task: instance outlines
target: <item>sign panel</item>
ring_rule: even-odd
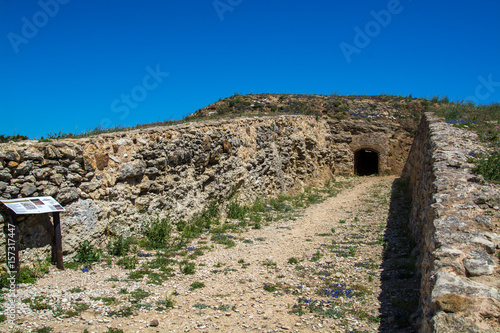
[[[5,199],[0,199],[0,203],[1,202],[15,213],[19,215],[26,214],[37,214],[57,212],[61,212],[65,210],[56,200],[49,196],[43,197],[33,197],[13,199],[3,200]]]

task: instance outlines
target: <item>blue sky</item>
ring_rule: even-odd
[[[0,134],[12,135],[18,133],[38,138],[52,132],[82,132],[99,126],[133,126],[137,124],[180,118],[233,93],[285,93],[400,94],[427,97],[448,95],[451,100],[472,99],[482,104],[500,101],[500,2],[496,0],[480,1],[434,1],[426,0],[354,1],[326,0],[304,1],[222,0],[188,0],[178,1],[156,0],[39,0],[0,0]]]

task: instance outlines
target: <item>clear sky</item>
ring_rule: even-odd
[[[310,1],[206,0],[0,0],[0,134],[22,134],[38,138],[52,132],[82,132],[99,126],[133,126],[137,124],[181,118],[223,97],[238,93],[371,94],[411,94],[415,97],[449,96],[451,100],[471,99],[482,104],[500,101],[500,1],[496,0],[399,0],[314,0]]]

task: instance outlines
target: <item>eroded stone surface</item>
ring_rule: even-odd
[[[342,121],[319,119],[308,116],[275,117],[246,118],[187,124],[118,133],[109,133],[89,138],[48,142],[27,141],[22,143],[0,144],[0,197],[13,198],[37,195],[53,196],[69,210],[61,215],[63,222],[73,225],[72,221],[81,219],[81,214],[73,207],[89,200],[97,207],[91,229],[85,229],[85,235],[74,234],[80,229],[63,228],[64,251],[71,255],[83,239],[90,239],[93,245],[102,246],[103,230],[107,228],[128,235],[137,233],[144,222],[151,216],[171,216],[173,220],[188,219],[212,200],[224,201],[234,193],[242,202],[250,202],[259,197],[298,193],[308,186],[320,185],[337,175],[348,175],[353,173],[353,151],[362,148],[376,149],[380,157],[380,172],[401,172],[410,140],[402,125],[389,119],[353,119]],[[37,236],[32,239],[26,238],[25,248],[32,248]],[[389,150],[402,151],[402,156],[390,155]],[[4,246],[0,245],[0,257],[4,256]]]
[[[452,126],[441,121],[429,113],[423,117],[402,176],[409,180],[413,200],[412,205],[410,224],[420,257],[418,267],[422,275],[421,288],[422,332],[495,332],[500,330],[499,320],[500,316],[498,304],[499,298],[498,288],[500,277],[497,267],[500,226],[498,205],[499,195],[499,187],[486,183],[482,177],[474,175],[471,170],[474,165],[468,162],[469,158],[485,150],[479,143],[475,134]]]

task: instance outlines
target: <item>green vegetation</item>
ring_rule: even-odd
[[[101,301],[103,304],[108,306],[112,304],[116,303],[116,300],[117,301],[115,297],[93,297],[90,299],[97,301]]]
[[[299,260],[294,257],[292,257],[288,259],[288,263],[291,264],[298,264],[299,262]]]
[[[110,244],[108,253],[115,256],[123,256],[127,255],[130,250],[130,246],[135,243],[135,240],[132,238],[125,239],[120,235]]]
[[[180,266],[180,270],[183,274],[188,275],[193,275],[195,272],[195,264],[194,262],[190,262],[186,260],[184,260],[179,264]]]
[[[477,133],[482,141],[497,147],[500,145],[500,103],[494,103],[487,105],[476,105],[472,103],[462,102],[440,104],[436,111],[437,114],[445,118],[445,121],[452,124],[457,127],[463,128],[467,128]]]
[[[49,273],[49,269],[51,265],[50,258],[44,261],[38,258],[33,264],[32,267],[21,267],[20,269],[19,276],[16,280],[16,284],[21,283],[35,283],[37,279],[43,276],[48,273]],[[0,288],[10,288],[10,283],[9,279],[10,275],[9,273],[0,273]]]
[[[270,292],[274,292],[278,290],[278,287],[276,285],[270,284],[265,284],[263,288],[266,291]]]
[[[73,293],[79,293],[84,291],[85,290],[78,287],[77,288],[73,288],[69,290],[68,291],[68,292]]]
[[[26,140],[28,140],[28,137],[23,135],[17,134],[16,134],[12,136],[6,136],[2,134],[0,136],[0,143],[6,143],[11,141],[16,142]]]
[[[101,260],[101,251],[94,248],[88,241],[84,241],[79,247],[75,256],[75,261],[82,264],[90,264],[96,262],[100,262]]]
[[[124,257],[120,258],[117,262],[117,265],[125,269],[135,269],[137,264],[138,264],[138,258],[135,256],[126,256],[128,257]]]
[[[107,332],[105,333],[124,333],[124,331],[120,329],[114,328],[108,328]]]
[[[194,282],[190,285],[192,291],[193,290],[201,288],[204,288],[205,286],[205,284],[201,282]]]
[[[134,316],[134,309],[132,306],[128,306],[117,310],[110,311],[108,314],[108,316],[113,317],[123,318],[132,316],[133,314]]]
[[[144,237],[141,241],[141,245],[148,249],[159,249],[167,247],[167,241],[170,235],[172,229],[170,223],[169,219],[161,219],[157,218],[148,222],[145,226]]]
[[[151,295],[151,294],[139,288],[131,292],[130,293],[130,294],[133,299],[133,301],[137,302],[141,300],[146,298]]]
[[[496,183],[500,183],[500,149],[492,152],[485,154],[478,155],[473,161],[476,165],[472,170],[474,173],[478,174],[483,175],[486,180]]]

